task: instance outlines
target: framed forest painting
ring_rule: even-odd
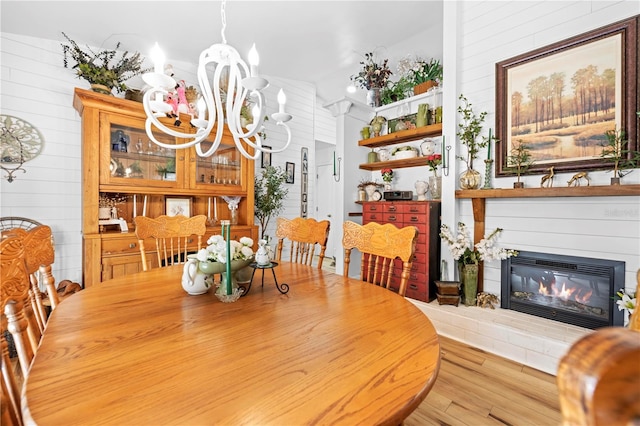
[[[529,148],[534,164],[527,170],[528,174],[542,173],[552,166],[556,172],[611,168],[609,163],[601,157],[602,149],[607,143],[606,130],[623,130],[630,150],[638,150],[637,132],[638,90],[638,15],[632,18],[496,63],[496,128],[498,141],[496,145],[496,176],[515,175],[515,170],[506,162],[513,148],[524,142]]]

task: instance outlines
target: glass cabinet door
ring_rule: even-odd
[[[213,184],[227,186],[238,186],[242,185],[241,162],[241,155],[234,145],[227,143],[224,139],[221,144],[215,152],[209,157],[201,157],[194,153],[195,159],[195,186],[200,187]],[[202,142],[202,148],[205,152],[211,146],[211,142]]]
[[[134,181],[140,181],[141,185],[168,187],[182,187],[181,178],[183,166],[184,151],[165,148],[158,146],[149,139],[144,129],[144,121],[127,119],[118,121],[116,116],[105,117],[102,148],[103,153],[102,158],[108,162],[108,167],[103,167],[101,171],[101,183],[135,185]],[[153,133],[160,142],[175,145],[175,138],[160,132]]]

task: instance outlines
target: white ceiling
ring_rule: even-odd
[[[262,74],[309,82],[317,85],[319,96],[328,101],[342,97],[351,75],[357,72],[364,53],[389,48],[433,26],[441,27],[442,0],[400,1],[292,1],[258,1],[228,0],[226,6],[226,42],[235,47],[244,58],[254,41],[260,54],[260,70]],[[62,31],[80,44],[113,48],[119,41],[123,50],[138,51],[147,56],[153,44],[156,40],[170,60],[196,63],[201,51],[212,44],[221,42],[221,1],[152,0],[142,1],[16,1],[0,0],[1,31],[63,41]]]

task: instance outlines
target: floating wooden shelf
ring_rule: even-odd
[[[371,171],[378,170],[385,168],[390,168],[394,169],[412,167],[423,166],[427,166],[426,157],[422,156],[412,158],[370,163],[364,163],[359,165],[359,169],[367,170]]]
[[[432,136],[440,136],[442,133],[442,123],[429,125],[413,129],[405,130],[367,139],[360,140],[357,145],[372,148],[386,146],[419,139],[422,138]]]

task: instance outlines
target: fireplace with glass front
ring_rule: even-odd
[[[521,251],[517,256],[502,261],[501,284],[501,307],[591,329],[609,326],[622,326],[624,319],[623,312],[618,310],[615,303],[615,292],[625,287],[624,279],[625,263],[620,261]]]

